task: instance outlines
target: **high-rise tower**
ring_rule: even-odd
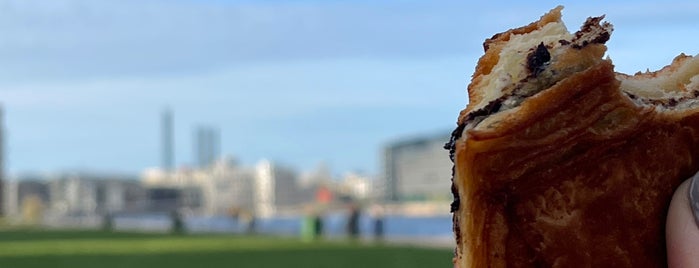
[[[195,131],[195,141],[194,139],[195,147],[194,149],[195,153],[195,162],[198,167],[203,168],[213,164],[219,156],[220,152],[220,137],[218,129],[208,126],[199,126]]]
[[[5,132],[4,111],[2,105],[0,105],[0,216],[4,215],[4,201],[5,179],[5,148]]]
[[[161,121],[161,143],[162,149],[161,153],[162,161],[161,165],[163,170],[167,171],[171,171],[174,166],[174,155],[173,122],[173,115],[171,110],[167,107],[162,114]]]

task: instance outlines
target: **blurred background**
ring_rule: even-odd
[[[454,244],[449,213],[451,164],[444,146],[461,110],[468,102],[466,87],[482,49],[482,42],[495,33],[525,25],[561,3],[568,30],[575,31],[588,16],[604,15],[615,27],[607,53],[621,73],[660,69],[680,53],[698,54],[699,2],[672,1],[659,4],[649,1],[560,2],[454,1],[299,1],[172,0],[168,1],[5,0],[0,1],[0,210],[0,267],[89,266],[99,262],[102,267],[189,267],[196,264],[241,267],[415,267],[449,267]]]

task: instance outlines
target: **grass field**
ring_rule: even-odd
[[[253,267],[257,268],[272,267],[298,267],[302,268],[327,267],[338,268],[349,267],[376,268],[401,267],[451,267],[452,252],[448,250],[385,245],[370,245],[337,241],[305,243],[289,238],[206,235],[176,236],[161,234],[115,233],[92,231],[51,231],[29,230],[0,231],[0,267],[11,267],[15,268],[28,267],[106,267],[126,267],[130,268],[147,267]]]

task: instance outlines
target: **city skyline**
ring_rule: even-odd
[[[198,124],[218,126],[221,133],[221,155],[233,155],[247,166],[265,158],[307,171],[324,162],[336,173],[356,170],[378,175],[382,145],[404,137],[448,131],[454,126],[459,111],[467,104],[466,87],[486,37],[531,22],[556,5],[564,4],[564,22],[574,32],[588,16],[607,14],[606,19],[616,26],[607,52],[619,71],[628,73],[658,69],[682,52],[695,56],[699,51],[689,45],[696,43],[699,18],[693,14],[699,4],[688,1],[676,1],[659,6],[649,1],[610,1],[592,6],[571,1],[526,3],[500,2],[479,3],[400,1],[304,1],[292,3],[277,1],[75,1],[4,1],[0,6],[0,33],[4,36],[0,49],[0,99],[5,109],[5,153],[7,174],[85,169],[134,173],[163,164],[159,114],[166,105],[174,111],[173,136],[175,166],[192,165],[191,129]]]

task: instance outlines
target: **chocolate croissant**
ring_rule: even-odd
[[[494,35],[484,42],[485,54],[480,58],[468,90],[470,102],[460,114],[456,130],[447,146],[454,163],[452,193],[453,226],[457,244],[454,262],[460,268],[487,267],[666,267],[665,238],[665,218],[673,191],[681,182],[699,170],[699,58],[681,55],[661,70],[630,75],[615,73],[611,60],[602,58],[606,51],[605,43],[611,36],[613,26],[599,17],[588,18],[579,31],[570,34],[561,20],[561,7],[557,7],[532,24]]]

